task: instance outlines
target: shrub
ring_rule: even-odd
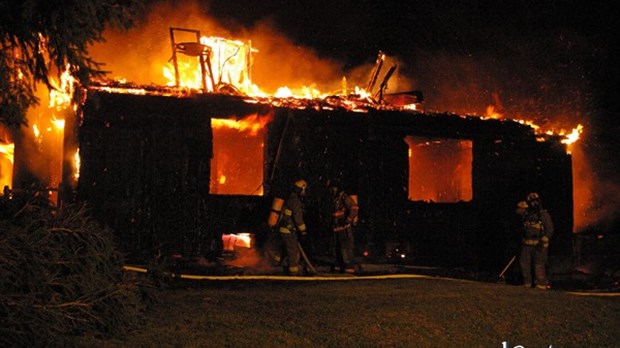
[[[87,208],[84,204],[68,205],[57,210],[35,197],[10,197],[6,194],[0,197],[0,287],[0,346],[43,346],[68,344],[73,337],[81,335],[107,337],[123,334],[142,313],[147,303],[144,291],[148,289],[147,283],[135,278],[131,278],[122,270],[123,258],[114,245],[111,230],[101,226],[89,216]]]

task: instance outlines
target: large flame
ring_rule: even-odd
[[[60,73],[57,80],[53,75],[49,79],[52,89],[48,91],[44,86],[37,87],[37,97],[41,100],[40,105],[29,110],[26,116],[30,126],[20,130],[24,140],[21,148],[15,149],[15,145],[11,143],[7,144],[0,143],[0,185],[11,187],[13,181],[14,165],[22,166],[37,177],[38,182],[50,191],[50,198],[52,202],[56,202],[58,189],[62,180],[64,130],[66,117],[75,117],[76,105],[72,102],[75,81],[71,73],[71,67],[67,65]],[[14,161],[14,157],[19,156],[19,164]]]
[[[207,91],[218,92],[227,86],[233,88],[232,92],[238,92],[250,96],[261,97],[313,99],[327,97],[328,93],[321,92],[314,83],[293,88],[286,86],[278,87],[272,96],[251,81],[253,59],[251,55],[260,51],[252,47],[251,40],[246,43],[238,40],[230,40],[218,37],[201,36],[199,42],[209,49],[209,54],[204,57],[205,61],[202,67],[200,57],[177,55],[176,66],[170,62],[163,67],[163,75],[167,81],[165,85],[188,88],[198,90],[205,86]],[[365,97],[370,96],[370,92],[356,85],[355,93]],[[344,88],[335,92],[341,95],[348,95],[345,76],[343,80]]]
[[[263,177],[264,139],[265,128],[273,118],[273,114],[263,115],[252,114],[239,119],[231,118],[212,119],[211,124],[213,131],[213,149],[214,155],[211,164],[211,171],[210,192],[216,194],[230,194],[263,195],[262,183]]]

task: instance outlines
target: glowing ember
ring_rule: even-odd
[[[96,86],[95,89],[106,92],[111,93],[123,93],[139,95],[146,95],[147,93],[146,89],[140,88],[132,88],[122,87],[102,86]]]
[[[320,98],[324,98],[328,95],[321,94],[319,90],[311,87],[303,86],[301,89],[295,92],[290,89],[291,88],[286,87],[282,87],[278,88],[278,89],[274,95],[277,98],[291,98],[309,99]]]

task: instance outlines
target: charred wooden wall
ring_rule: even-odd
[[[272,197],[286,197],[295,179],[304,178],[310,183],[307,205],[307,223],[313,236],[310,253],[317,257],[328,253],[328,181],[335,177],[341,178],[347,190],[359,196],[361,215],[356,234],[359,251],[368,249],[372,255],[381,256],[392,243],[406,244],[412,256],[420,262],[497,268],[504,264],[518,246],[514,229],[514,205],[530,191],[539,192],[554,218],[558,233],[553,250],[565,250],[572,231],[572,192],[571,159],[557,141],[537,142],[531,128],[516,123],[445,114],[422,114],[375,110],[366,113],[308,108],[304,110],[245,103],[239,98],[209,95],[186,98],[103,93],[92,90],[84,106],[83,121],[79,129],[79,144],[82,161],[77,197],[89,202],[100,219],[115,229],[120,240],[131,255],[147,257],[160,248],[165,252],[199,253],[217,252],[222,232],[255,232],[260,240],[267,230],[265,223]],[[213,195],[209,193],[210,163],[212,148],[211,117],[241,117],[252,113],[275,115],[265,138],[264,196]],[[408,148],[404,140],[406,135],[467,139],[473,141],[473,201],[444,204],[413,201],[407,199],[408,171]]]

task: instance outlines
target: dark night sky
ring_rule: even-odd
[[[586,126],[590,152],[598,156],[609,156],[598,174],[613,178],[618,171],[615,149],[620,148],[616,134],[620,133],[620,122],[617,116],[620,69],[614,58],[618,43],[615,33],[618,12],[610,2],[570,1],[426,1],[324,0],[304,1],[267,0],[261,1],[239,0],[229,1],[203,1],[208,7],[208,12],[230,27],[250,27],[268,18],[279,31],[298,45],[314,48],[320,55],[340,61],[347,68],[373,63],[379,50],[402,59],[400,73],[412,79],[414,88],[424,92],[427,105],[440,111],[466,112],[471,108],[476,114],[485,106],[499,102],[508,117],[517,118],[521,115],[543,124],[562,118],[564,124],[571,126],[581,123]]]

